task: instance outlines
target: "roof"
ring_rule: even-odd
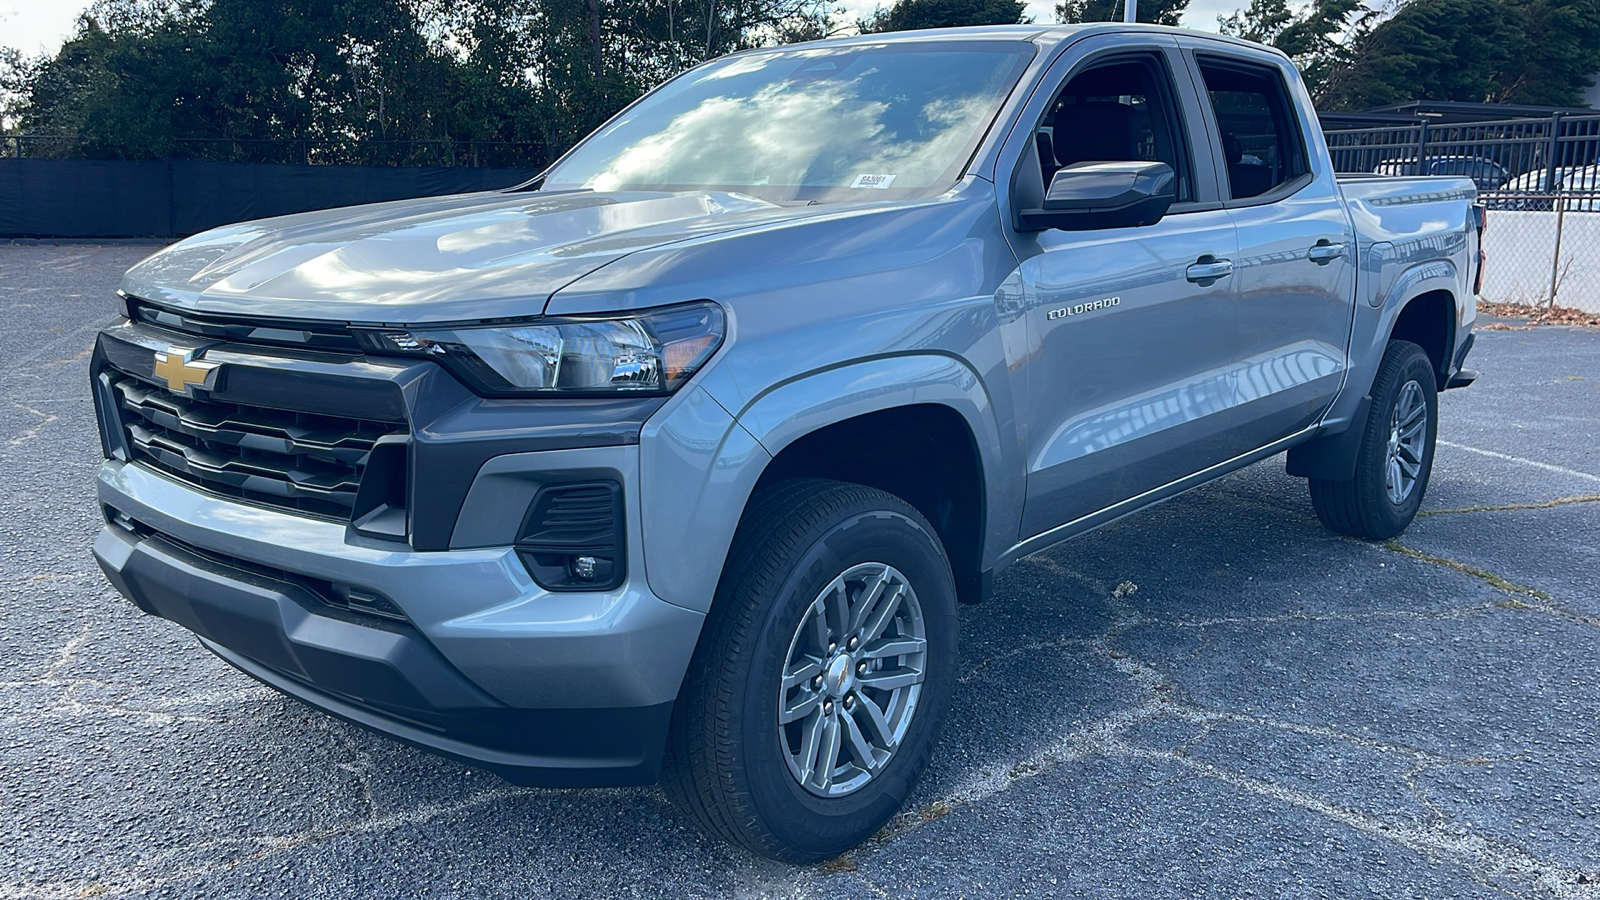
[[[1103,22],[1098,23],[1046,25],[1028,24],[942,28],[850,35],[773,48],[761,48],[767,51],[789,49],[800,46],[895,43],[929,41],[970,40],[1012,40],[1022,42],[1057,42],[1082,33],[1105,32],[1149,32],[1167,35],[1182,34],[1260,49],[1272,48],[1215,33],[1142,23]]]

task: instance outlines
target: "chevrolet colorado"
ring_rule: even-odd
[[[707,830],[756,852],[795,862],[831,857],[865,839],[898,810],[931,757],[958,675],[956,603],[983,600],[999,571],[1028,555],[1283,450],[1323,524],[1344,534],[1383,539],[1407,527],[1428,487],[1440,390],[1467,384],[1483,216],[1468,178],[1335,177],[1307,92],[1282,53],[1237,40],[1158,27],[1109,25],[945,30],[861,36],[737,54],[690,69],[632,104],[529,183],[503,191],[322,211],[219,228],[165,248],[126,273],[121,316],[99,335],[90,373],[104,450],[97,491],[106,521],[93,550],[113,585],[146,612],[180,623],[232,666],[316,708],[526,785],[663,784],[678,804]]]

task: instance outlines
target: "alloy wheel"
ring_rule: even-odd
[[[1427,403],[1420,384],[1412,379],[1401,388],[1392,412],[1386,457],[1385,478],[1386,491],[1390,501],[1397,506],[1404,503],[1415,488],[1421,471],[1427,438]]]
[[[907,578],[894,567],[877,561],[852,566],[832,580],[806,609],[792,638],[782,674],[777,721],[780,744],[792,775],[810,794],[837,798],[858,790],[882,772],[902,742],[914,716],[925,675],[927,636],[921,607]]]

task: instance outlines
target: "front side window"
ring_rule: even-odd
[[[1238,199],[1263,195],[1309,172],[1304,142],[1282,78],[1275,69],[1258,66],[1212,63],[1201,59],[1200,66],[1223,145],[1232,197]]]
[[[640,190],[730,190],[776,201],[879,199],[910,196],[950,186],[959,175],[1034,51],[1033,44],[1007,41],[948,41],[846,46],[757,53],[728,58],[691,71],[662,87],[588,138],[547,174],[545,189]]]
[[[1035,136],[1042,168],[1042,181],[1047,187],[1057,169],[1079,162],[1136,161],[1164,162],[1174,170],[1178,180],[1178,201],[1193,200],[1190,177],[1170,80],[1158,57],[1153,55],[1097,65],[1070,78],[1046,112]]]

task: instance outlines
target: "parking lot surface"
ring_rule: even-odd
[[[1600,330],[1481,330],[1471,364],[1484,374],[1476,386],[1442,396],[1439,455],[1422,516],[1400,540],[1383,546],[1337,537],[1319,528],[1300,483],[1272,459],[1021,563],[1001,577],[993,602],[961,610],[962,670],[944,742],[907,812],[865,847],[820,867],[792,868],[705,839],[652,788],[580,791],[525,790],[338,722],[265,689],[204,651],[185,630],[142,614],[110,590],[88,553],[99,523],[91,481],[100,457],[85,375],[95,329],[111,316],[117,277],[152,246],[0,246],[0,759],[0,897],[512,897],[569,896],[1600,897]]]

